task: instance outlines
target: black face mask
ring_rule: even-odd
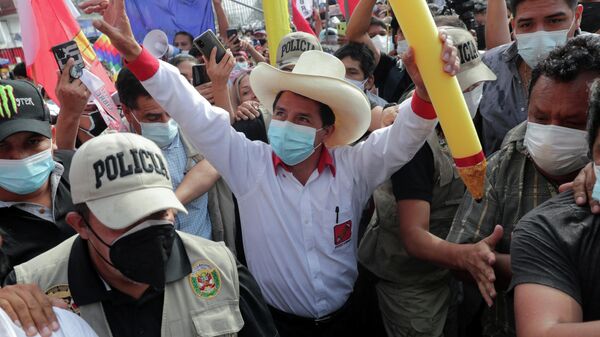
[[[582,4],[584,8],[582,16],[581,23],[580,27],[582,31],[594,33],[600,29],[600,3],[585,3]]]
[[[258,41],[260,42],[261,46],[264,46],[267,42],[267,40],[265,39],[259,39]]]
[[[118,270],[125,276],[130,279],[137,282],[147,284],[158,290],[164,289],[165,285],[165,276],[166,264],[170,256],[175,236],[175,231],[173,226],[170,222],[163,220],[148,220],[134,228],[117,239],[110,245],[104,242],[94,231],[88,224],[90,230],[105,246],[109,247],[109,252],[112,263],[108,261],[96,250],[103,260]]]

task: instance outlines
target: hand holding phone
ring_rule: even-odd
[[[77,45],[75,41],[68,41],[68,42],[54,46],[51,49],[61,72],[63,71],[66,65],[69,58],[74,58],[74,64],[69,73],[70,77],[74,79],[80,78],[83,73],[83,69],[85,68],[85,64],[82,57]]]
[[[211,52],[213,48],[217,47],[216,59],[216,63],[219,63],[225,55],[226,51],[225,47],[221,43],[216,36],[213,31],[209,29],[205,32],[199,36],[193,41],[194,45],[198,48],[207,59],[210,58]]]

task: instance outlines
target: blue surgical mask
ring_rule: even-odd
[[[345,79],[347,82],[352,84],[356,86],[362,91],[366,90],[365,89],[365,85],[368,79],[368,78],[362,81],[355,80],[353,79],[345,78]]]
[[[12,160],[0,159],[0,187],[10,192],[21,195],[26,195],[37,191],[46,181],[55,167],[55,163],[52,157],[51,150],[47,150],[26,158],[18,160]]]
[[[570,28],[569,29],[554,31],[539,31],[531,33],[521,34],[516,34],[518,53],[531,68],[535,68],[539,62],[548,56],[551,51],[557,47],[564,45],[567,41]]]
[[[164,123],[159,122],[155,123],[151,123],[139,122],[133,113],[132,115],[136,121],[137,121],[141,128],[141,135],[146,138],[151,140],[157,144],[161,148],[168,147],[166,146],[170,145],[178,134],[178,125],[172,117],[168,122]]]
[[[300,163],[313,154],[316,148],[314,145],[316,132],[321,131],[310,127],[298,125],[287,121],[272,120],[268,132],[269,141],[276,155],[286,164],[292,166]]]
[[[234,67],[234,71],[237,70],[246,70],[250,67],[249,66],[248,62],[236,62],[235,66]]]

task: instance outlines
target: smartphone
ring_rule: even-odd
[[[196,38],[193,42],[195,46],[199,49],[206,58],[210,57],[212,49],[215,47],[217,48],[216,58],[216,62],[219,63],[225,55],[226,51],[224,47],[219,40],[212,30],[209,29],[205,32]]]
[[[68,42],[61,44],[55,46],[51,48],[59,68],[62,72],[69,58],[73,58],[75,62],[69,74],[71,78],[75,79],[80,77],[83,73],[83,69],[85,68],[85,64],[82,57],[77,45],[76,41],[68,41]]]
[[[237,29],[229,29],[226,31],[227,39],[227,43],[232,52],[236,52],[240,50],[240,40],[238,36],[238,32]],[[230,46],[229,43],[233,40],[232,44]]]
[[[195,87],[205,83],[210,82],[210,79],[207,74],[205,64],[198,64],[192,66],[193,75],[193,79],[192,83]]]
[[[231,39],[232,36],[237,36],[238,34],[238,33],[237,29],[227,29],[226,34],[228,39]]]

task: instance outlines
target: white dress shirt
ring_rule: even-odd
[[[251,141],[231,127],[228,112],[211,105],[181,76],[176,68],[163,62],[159,65],[145,50],[137,60],[128,65],[154,99],[176,120],[200,151],[219,172],[228,184],[238,200],[245,252],[249,269],[259,284],[268,304],[282,311],[300,316],[315,318],[323,317],[339,309],[347,300],[352,291],[357,275],[357,244],[358,226],[363,208],[374,189],[410,160],[423,144],[437,123],[437,119],[424,119],[413,112],[410,100],[399,106],[399,113],[393,126],[372,133],[367,140],[353,147],[343,146],[322,152],[320,169],[314,171],[304,186],[281,165],[276,165],[279,161],[269,144]]]

